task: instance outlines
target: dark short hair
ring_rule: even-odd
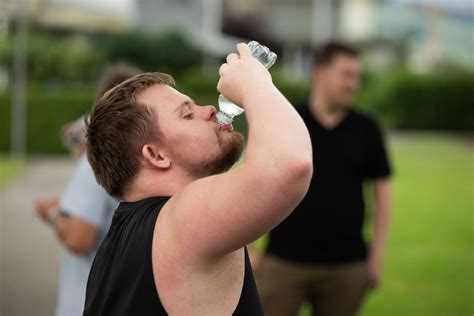
[[[314,55],[314,67],[325,66],[329,65],[333,60],[335,56],[340,55],[344,55],[356,58],[359,56],[359,51],[354,47],[346,43],[338,41],[331,41],[322,45],[315,50]]]
[[[156,140],[159,135],[159,130],[157,124],[157,113],[148,105],[141,103],[136,100],[137,95],[153,85],[174,85],[174,80],[170,75],[156,72],[140,74],[124,81],[108,91],[96,101],[86,124],[87,150],[87,157],[98,182],[106,191],[110,195],[118,199],[122,198],[127,187],[139,171],[141,161],[140,156],[143,145],[150,141]]]

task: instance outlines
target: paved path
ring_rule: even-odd
[[[54,315],[57,288],[59,261],[59,245],[51,229],[35,216],[33,206],[35,198],[42,196],[51,196],[60,194],[72,173],[74,168],[74,162],[67,158],[48,157],[29,160],[21,175],[14,180],[0,194],[0,316],[33,316]]]

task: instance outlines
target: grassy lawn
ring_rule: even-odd
[[[395,171],[393,182],[393,209],[392,222],[386,257],[384,277],[380,288],[369,296],[361,312],[361,316],[385,316],[414,315],[418,316],[465,315],[474,315],[474,248],[473,237],[474,223],[473,219],[474,183],[474,146],[464,141],[450,137],[416,136],[414,137],[396,137],[391,143],[391,158]],[[310,311],[305,307],[300,316],[310,316]]]
[[[23,169],[24,165],[25,165],[24,160],[20,159],[16,159],[10,158],[6,156],[0,156],[0,189],[3,189],[8,182]]]
[[[385,268],[385,276],[381,288],[370,296],[361,315],[472,315],[474,311],[474,255],[473,232],[474,172],[474,148],[464,140],[442,137],[417,137],[396,139],[392,143],[392,158],[395,169],[394,184],[394,205],[391,232],[388,245]]]

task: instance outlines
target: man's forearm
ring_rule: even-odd
[[[258,162],[263,163],[268,167],[273,167],[281,171],[285,165],[296,163],[300,160],[312,160],[311,141],[306,127],[303,121],[291,104],[286,99],[274,86],[272,90],[267,89],[257,90],[247,101],[246,109],[249,126],[249,133],[248,144],[246,152],[246,163]]]
[[[390,218],[390,211],[391,203],[390,188],[388,180],[382,179],[384,180],[378,180],[374,183],[375,203],[373,223],[373,234],[372,243],[370,251],[370,256],[372,260],[376,260],[380,265],[383,258],[385,246],[389,228]]]
[[[384,208],[376,208],[374,217],[373,228],[373,238],[370,252],[372,256],[381,257],[383,256],[389,227],[389,213],[388,209]]]
[[[97,233],[94,227],[76,218],[67,215],[56,210],[57,214],[49,221],[58,239],[63,246],[75,253],[80,254],[89,251],[93,246]]]
[[[53,229],[55,232],[59,240],[63,243],[65,242],[67,236],[68,228],[67,230],[68,219],[69,217],[64,214],[59,212],[58,214],[52,222],[51,224]]]
[[[237,45],[238,55],[233,53],[226,56],[227,63],[223,64],[219,70],[221,77],[217,86],[218,90],[230,100],[244,107],[246,111],[249,128],[248,143],[245,156],[245,164],[248,171],[266,182],[281,179],[286,181],[285,177],[292,174],[296,176],[287,180],[297,182],[308,182],[308,175],[312,175],[312,153],[310,137],[304,122],[292,106],[274,85],[268,72],[252,55],[249,47],[244,42]],[[299,174],[302,174],[300,181],[298,181]]]

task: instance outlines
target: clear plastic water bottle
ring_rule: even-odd
[[[244,109],[234,104],[226,98],[221,94],[218,98],[219,111],[215,114],[215,121],[221,125],[226,125],[232,123],[234,117],[243,113]],[[248,44],[253,56],[259,61],[268,69],[274,64],[277,58],[277,55],[269,50],[268,47],[262,45],[255,41],[248,42]]]

